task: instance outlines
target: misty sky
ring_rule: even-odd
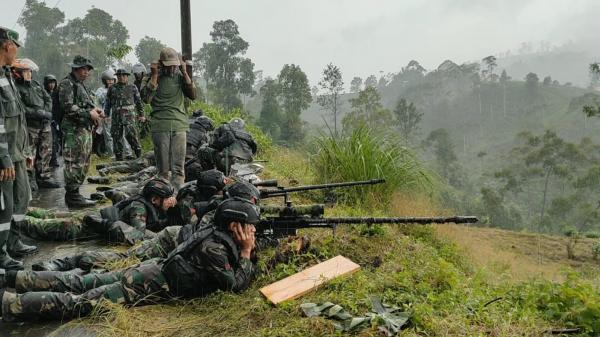
[[[257,69],[263,69],[267,75],[276,75],[285,62],[299,64],[305,71],[313,84],[317,82],[324,66],[331,61],[341,67],[347,84],[354,75],[364,76],[397,71],[412,59],[418,60],[428,69],[433,69],[447,58],[460,63],[511,49],[515,52],[521,42],[549,41],[554,46],[570,41],[597,45],[600,28],[600,0],[498,0],[494,1],[474,0],[381,0],[377,1],[339,0],[318,1],[314,0],[295,1],[271,0],[230,0],[212,1],[192,0],[193,50],[197,50],[208,39],[213,21],[231,18],[239,24],[241,35],[251,44],[247,54],[255,63]],[[180,50],[179,1],[105,0],[101,1],[81,0],[50,0],[46,3],[53,7],[56,3],[69,19],[84,14],[92,5],[105,10],[124,23],[130,34],[130,45],[135,46],[144,35],[155,37]],[[3,4],[0,14],[0,26],[13,27],[25,0],[0,0]]]

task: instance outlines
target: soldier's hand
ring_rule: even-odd
[[[142,123],[146,121],[146,117],[144,116],[139,116],[138,119],[139,122],[143,122]]]
[[[244,228],[239,222],[235,222],[233,226],[233,235],[235,240],[240,244],[241,248],[241,256],[249,259],[252,251],[255,247],[255,234],[256,230],[254,225],[247,224]]]
[[[28,169],[32,169],[34,167],[35,159],[30,157],[27,157],[26,160],[26,168]]]
[[[0,170],[0,181],[4,182],[7,181],[11,181],[15,179],[16,175],[15,170],[13,165],[12,167],[1,169]]]
[[[175,197],[170,197],[163,200],[162,208],[166,211],[167,210],[170,208],[174,207],[177,203],[177,201]]]
[[[97,109],[94,109],[90,111],[90,117],[97,125],[97,123],[100,118],[99,114]]]

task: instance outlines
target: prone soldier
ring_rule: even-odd
[[[256,267],[251,258],[255,245],[255,225],[259,220],[259,210],[253,203],[240,199],[228,199],[219,205],[215,214],[214,225],[195,233],[181,244],[164,259],[153,259],[119,271],[81,275],[71,272],[23,272],[9,271],[0,278],[0,288],[14,288],[16,292],[6,291],[0,293],[2,316],[3,320],[8,321],[36,318],[67,319],[88,315],[102,299],[127,305],[140,305],[165,301],[174,298],[194,298],[204,296],[218,290],[226,291],[241,292],[248,288],[255,276]]]
[[[218,169],[229,175],[231,166],[236,163],[247,163],[252,162],[253,158],[257,151],[257,146],[251,134],[245,130],[245,122],[240,118],[233,118],[229,123],[225,123],[215,130],[212,142],[209,147],[217,151],[215,161],[215,163]]]

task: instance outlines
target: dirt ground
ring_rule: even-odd
[[[534,277],[539,277],[555,281],[563,281],[568,271],[579,271],[594,279],[600,279],[600,261],[594,260],[592,256],[592,246],[598,239],[581,238],[575,246],[575,259],[567,259],[567,243],[569,238],[562,236],[541,235],[490,228],[456,225],[437,225],[436,230],[439,235],[449,239],[458,245],[471,259],[478,266],[490,272],[490,274],[499,276],[504,273],[508,273],[516,280],[524,280]]]

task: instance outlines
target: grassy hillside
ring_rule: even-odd
[[[548,265],[549,256],[559,251],[560,242],[551,237],[542,237],[542,243],[547,250],[538,270],[530,255],[535,254],[530,236],[484,229],[442,225],[438,226],[385,226],[370,228],[363,226],[344,226],[337,229],[335,237],[330,230],[306,230],[301,233],[313,240],[308,253],[293,255],[287,260],[275,265],[269,264],[275,253],[272,249],[260,253],[261,274],[251,288],[242,294],[217,293],[203,299],[126,309],[116,305],[107,305],[93,316],[70,324],[84,324],[103,336],[339,336],[331,321],[320,318],[304,318],[298,305],[305,302],[331,301],[341,305],[354,315],[363,315],[370,310],[369,295],[379,296],[385,303],[399,307],[411,314],[410,326],[401,332],[400,336],[477,336],[482,335],[505,336],[539,335],[548,329],[578,326],[590,336],[600,332],[600,297],[598,293],[598,263],[588,258],[580,265],[570,265],[559,259]],[[298,299],[276,307],[269,304],[259,292],[259,288],[338,254],[343,255],[360,264],[363,269],[351,276],[334,281]],[[366,211],[361,204],[329,205],[326,215],[438,215],[452,213],[440,208],[430,195],[397,193],[392,196],[390,206],[374,211]],[[311,169],[305,153],[287,149],[274,148],[262,158],[269,159],[265,176],[280,179],[283,184],[306,184],[316,180],[316,173]],[[293,198],[298,203],[321,201],[322,195],[310,195]],[[355,333],[359,336],[378,335],[376,326]],[[509,241],[514,247],[515,255],[510,255]]]

